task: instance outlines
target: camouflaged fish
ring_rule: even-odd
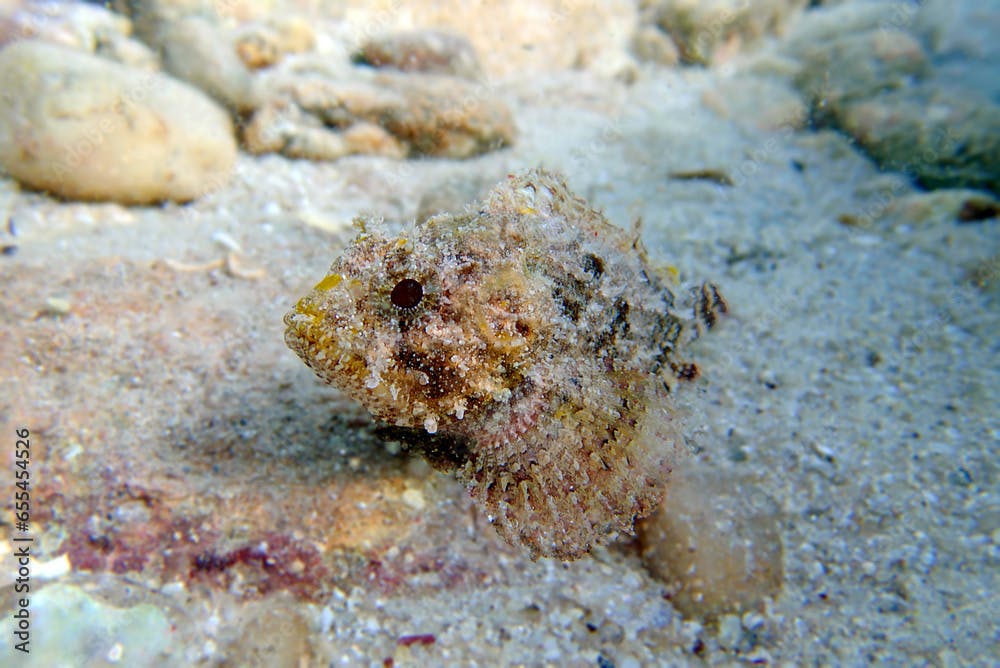
[[[538,170],[509,178],[494,188],[476,211],[433,216],[406,234],[390,234],[378,223],[360,222],[361,232],[312,291],[285,316],[286,342],[319,377],[355,398],[386,425],[385,433],[420,451],[438,469],[455,470],[501,535],[509,542],[527,547],[533,555],[575,559],[619,533],[631,533],[635,519],[651,512],[659,501],[680,441],[668,396],[675,379],[696,376],[698,367],[677,360],[677,345],[725,312],[725,302],[711,283],[692,292],[693,317],[682,317],[674,295],[650,264],[637,241],[572,194],[560,178]]]

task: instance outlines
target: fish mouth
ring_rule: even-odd
[[[317,354],[322,347],[324,339],[330,339],[323,332],[327,329],[324,325],[325,317],[324,310],[320,308],[314,294],[309,294],[298,301],[293,308],[284,315],[283,322],[285,326],[284,339],[288,347],[295,352],[308,364]]]
[[[283,321],[285,325],[284,340],[287,346],[301,358],[308,363],[308,357],[313,346],[308,319],[308,317],[295,310],[292,310],[285,314]]]
[[[335,273],[325,276],[304,296],[297,301],[292,310],[285,314],[283,321],[286,327],[285,334],[285,342],[298,353],[302,347],[302,343],[318,343],[324,338],[323,333],[326,328],[324,324],[328,310],[323,304],[325,293],[337,287],[343,279],[342,275]]]
[[[294,350],[298,351],[297,346],[291,343],[304,341],[316,343],[321,341],[324,337],[323,332],[329,328],[324,326],[328,310],[324,303],[324,294],[340,285],[344,277],[338,273],[331,273],[323,277],[307,294],[297,301],[292,310],[285,314],[283,321],[286,327],[285,334],[286,343]]]

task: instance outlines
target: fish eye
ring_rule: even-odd
[[[398,282],[392,290],[390,296],[390,301],[394,306],[405,309],[411,309],[419,305],[423,297],[423,287],[419,281],[410,278],[406,278]]]

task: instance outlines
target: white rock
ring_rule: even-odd
[[[228,107],[241,112],[249,112],[258,106],[257,94],[252,74],[237,54],[233,36],[216,22],[201,16],[188,16],[180,20],[163,24],[157,32],[157,41],[162,51],[164,68],[172,75],[197,87]]]
[[[402,499],[404,503],[415,510],[423,510],[426,504],[425,498],[421,490],[413,488],[407,488],[402,495]]]
[[[225,112],[201,92],[162,74],[142,71],[58,46],[31,40],[13,43],[0,53],[0,165],[12,176],[27,186],[70,199],[111,200],[134,205],[166,200],[189,201],[226,183],[237,153],[231,121]]]
[[[64,554],[59,557],[43,562],[35,561],[33,575],[40,580],[48,580],[55,579],[67,574],[71,571],[71,565],[67,555]]]

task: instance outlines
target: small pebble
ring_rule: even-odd
[[[62,576],[70,572],[71,566],[68,556],[65,553],[59,557],[44,562],[35,561],[33,568],[33,576],[41,580],[51,580]]]
[[[71,309],[71,303],[66,299],[58,297],[50,297],[45,300],[44,313],[50,315],[66,315],[70,313]]]
[[[417,30],[392,33],[368,39],[354,56],[356,62],[379,68],[387,67],[409,72],[425,72],[451,75],[473,79],[480,75],[480,66],[473,46],[464,36],[451,32],[432,30]]]
[[[776,596],[781,589],[783,578],[783,553],[778,522],[780,514],[776,503],[762,494],[753,480],[722,476],[712,471],[679,470],[668,487],[665,501],[656,512],[639,524],[639,538],[644,562],[652,574],[665,582],[672,591],[670,603],[687,617],[707,619],[762,609],[765,598]]]
[[[419,489],[409,488],[402,493],[402,501],[415,510],[423,510],[426,504],[426,502],[423,494]]]
[[[738,647],[743,637],[743,631],[741,621],[739,617],[735,615],[725,615],[719,619],[719,630],[718,639],[721,647],[728,649],[734,649]]]
[[[124,649],[121,643],[115,643],[108,652],[107,657],[108,662],[113,663],[118,663],[123,657]]]

